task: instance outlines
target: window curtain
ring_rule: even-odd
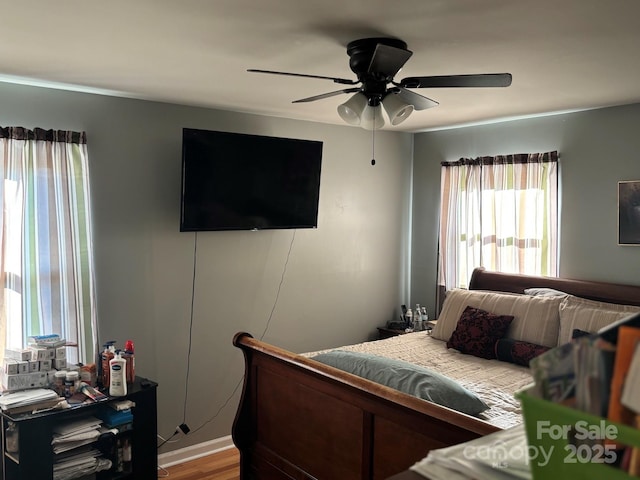
[[[441,205],[439,250],[439,278],[440,292],[453,288],[467,288],[474,267],[482,266],[490,270],[536,275],[557,276],[558,229],[557,220],[558,154],[554,152],[459,159],[455,162],[443,162],[441,172]]]
[[[0,280],[3,286],[0,298],[0,357],[4,357],[4,347],[21,348],[27,344],[27,338],[32,335],[56,333],[79,347],[68,349],[69,361],[87,363],[94,360],[97,338],[89,180],[86,134],[82,132],[37,129],[31,130],[20,127],[0,128],[0,167],[2,171],[2,235],[0,241]]]

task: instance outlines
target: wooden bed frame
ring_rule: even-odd
[[[243,391],[233,427],[233,440],[240,452],[241,479],[345,480],[384,479],[402,472],[427,455],[430,450],[461,443],[498,430],[498,428],[484,421],[397,391],[257,340],[247,333],[237,333],[232,342],[242,350],[245,358],[245,374]],[[474,271],[469,289],[522,293],[528,287],[549,287],[584,298],[621,304],[640,305],[640,286],[618,285],[600,282],[496,273],[479,268]]]

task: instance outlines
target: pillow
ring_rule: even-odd
[[[513,315],[514,319],[506,335],[507,338],[552,347],[557,345],[559,326],[559,319],[558,308],[564,297],[545,297],[474,290],[452,289],[446,295],[442,310],[432,334],[435,338],[445,341],[449,340],[464,309],[468,306],[482,309],[500,315]]]
[[[532,288],[528,288],[524,290],[525,295],[540,296],[558,296],[563,297],[569,294],[555,289],[544,287],[534,287]]]
[[[559,312],[560,316],[560,329],[558,337],[558,345],[562,345],[571,341],[573,330],[578,329],[591,333],[595,333],[603,327],[634,313],[640,312],[640,307],[600,302],[581,298],[570,295],[564,298],[561,303]]]
[[[530,360],[543,353],[551,349],[550,347],[504,338],[497,340],[495,347],[495,353],[498,360],[512,363],[528,367]]]
[[[482,358],[491,359],[496,359],[495,346],[496,342],[504,336],[510,325],[514,317],[510,315],[498,315],[479,309],[470,306],[466,307],[454,331],[446,344],[448,348],[454,348],[462,353],[469,354]]]
[[[312,359],[367,379],[428,401],[471,415],[476,415],[490,408],[474,394],[446,376],[411,363],[360,352],[352,352],[340,350],[336,350],[311,357]]]

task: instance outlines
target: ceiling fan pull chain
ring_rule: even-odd
[[[375,157],[375,130],[376,132],[375,125],[375,113],[377,112],[374,112],[374,127],[372,130],[372,154],[371,165],[374,166],[375,166],[376,162]]]

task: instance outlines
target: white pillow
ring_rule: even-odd
[[[525,295],[540,296],[561,296],[563,297],[569,294],[555,289],[544,287],[531,287],[533,288],[528,288],[524,290]]]
[[[507,333],[506,338],[552,347],[557,345],[559,326],[559,315],[558,310],[563,298],[558,296],[550,297],[525,295],[474,290],[452,289],[446,295],[442,310],[432,334],[435,338],[447,341],[451,336],[464,309],[469,305],[498,315],[513,315],[514,319],[511,324]]]
[[[573,330],[578,329],[592,333],[596,333],[601,328],[634,313],[640,312],[640,307],[593,301],[573,296],[566,296],[560,305],[560,329],[558,337],[558,345],[562,345],[571,341]]]

